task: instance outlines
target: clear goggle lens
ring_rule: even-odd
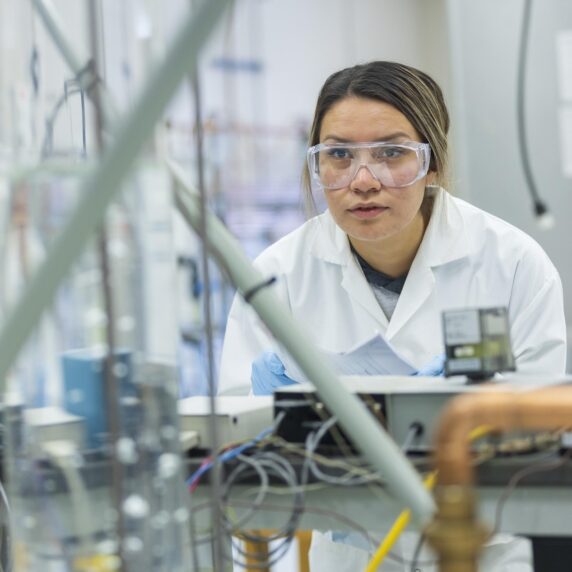
[[[409,186],[426,175],[429,169],[430,157],[430,147],[428,143],[410,142],[399,143],[378,142],[374,143],[352,143],[318,144],[308,149],[307,156],[309,170],[313,182],[325,189],[340,189],[348,186],[362,167],[366,167],[372,175],[376,179],[385,187],[398,188]]]

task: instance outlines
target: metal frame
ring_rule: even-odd
[[[54,297],[57,288],[103,219],[106,208],[119,191],[120,186],[157,121],[181,80],[196,69],[198,52],[229,0],[205,0],[195,18],[190,18],[169,50],[164,64],[153,74],[136,106],[116,135],[99,165],[86,178],[82,187],[82,199],[0,334],[0,392],[4,389],[5,377],[35,325]],[[306,335],[302,332],[271,290],[266,288],[258,291],[250,302],[271,330],[293,356],[309,379],[314,383],[325,403],[338,418],[352,440],[376,469],[385,477],[392,492],[404,505],[410,507],[419,525],[427,524],[436,509],[432,497],[424,488],[418,474],[396,445],[369,413],[360,401],[340,384],[333,370],[318,353]],[[205,239],[211,252],[226,269],[240,291],[244,293],[263,281],[235,240],[217,218],[209,213],[205,226],[207,230]],[[180,167],[170,162],[169,167],[179,190],[176,195],[177,205],[189,224],[196,229],[201,228],[200,207]],[[81,64],[66,39],[52,9],[46,9],[46,0],[33,0],[51,35],[75,74],[81,70]]]
[[[195,18],[190,16],[171,46],[165,58],[165,63],[152,73],[140,98],[119,129],[101,160],[87,175],[81,187],[80,199],[71,217],[54,243],[16,307],[9,317],[0,335],[0,393],[5,391],[6,376],[35,325],[54,298],[56,290],[101,223],[107,208],[119,191],[136,158],[151,134],[164,109],[171,99],[180,83],[197,65],[196,56],[230,0],[207,0],[202,3]]]

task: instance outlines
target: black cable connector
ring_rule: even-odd
[[[410,425],[409,429],[412,431],[415,438],[418,438],[422,436],[424,432],[424,426],[421,422],[417,421],[415,421]]]
[[[243,294],[243,298],[246,303],[250,304],[251,299],[261,290],[271,285],[276,282],[277,278],[273,276],[267,279],[251,288]]]
[[[534,211],[537,217],[539,217],[545,215],[548,211],[548,209],[545,203],[539,200],[536,200],[534,204]]]
[[[553,227],[555,222],[552,214],[549,210],[545,203],[539,199],[534,200],[534,210],[537,222],[539,227],[543,229],[549,229]]]

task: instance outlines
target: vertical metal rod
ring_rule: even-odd
[[[221,494],[221,467],[218,456],[219,438],[216,420],[216,388],[214,371],[213,334],[211,304],[209,260],[207,246],[207,226],[208,222],[206,205],[207,197],[205,181],[204,150],[204,135],[202,121],[202,105],[199,72],[199,63],[198,58],[190,79],[194,102],[194,108],[196,152],[196,163],[198,178],[198,188],[200,199],[200,206],[201,222],[198,234],[201,240],[201,262],[204,288],[203,296],[204,332],[206,338],[207,358],[207,379],[208,383],[210,412],[209,421],[209,432],[212,445],[213,463],[210,478],[210,496],[212,520],[214,524],[213,557],[213,565],[215,570],[223,570],[223,549],[222,538],[223,530],[219,516],[219,501]],[[191,9],[197,4],[195,0],[191,0]]]
[[[117,535],[119,539],[118,550],[120,555],[125,535],[123,513],[121,509],[122,499],[122,487],[124,476],[123,466],[119,461],[116,454],[117,443],[120,437],[119,381],[115,374],[115,321],[114,302],[111,285],[112,277],[107,242],[106,223],[103,219],[97,240],[98,256],[101,270],[102,288],[102,295],[106,318],[106,335],[107,347],[103,367],[104,392],[108,430],[110,436],[111,492],[113,504],[117,511]],[[104,121],[101,103],[99,72],[100,51],[99,28],[102,23],[99,19],[101,12],[100,0],[89,0],[88,23],[90,34],[90,45],[92,56],[92,70],[93,76],[96,80],[92,88],[92,99],[94,107],[94,115],[96,150],[96,155],[100,157],[104,150],[104,142],[103,137]],[[121,558],[120,570],[124,570],[123,562]]]
[[[86,119],[85,96],[83,89],[80,90],[81,112],[82,134],[82,155],[84,159],[87,157],[87,140]]]

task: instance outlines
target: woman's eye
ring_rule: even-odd
[[[335,148],[333,149],[329,149],[328,152],[328,156],[332,158],[333,159],[349,159],[351,158],[351,154],[349,150],[345,148]]]
[[[404,156],[404,150],[399,147],[384,147],[376,151],[374,155],[376,159],[395,159]]]

